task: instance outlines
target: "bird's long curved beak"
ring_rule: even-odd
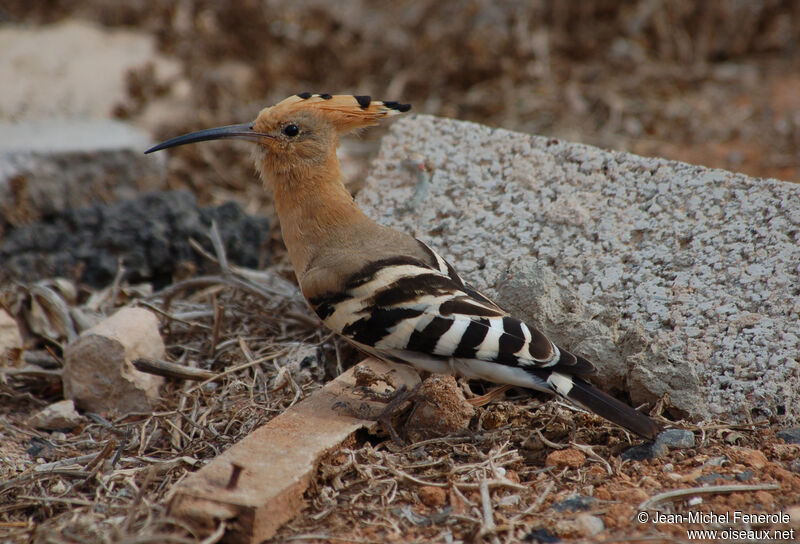
[[[257,132],[253,130],[253,123],[244,123],[202,130],[173,138],[150,148],[144,152],[146,154],[172,147],[204,141],[223,139],[241,139],[258,142],[263,138],[268,138],[272,136]]]

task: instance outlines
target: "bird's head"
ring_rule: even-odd
[[[145,153],[186,144],[217,139],[240,139],[257,143],[256,166],[266,178],[287,174],[294,170],[302,171],[322,167],[334,156],[339,135],[375,124],[382,118],[408,111],[411,105],[373,100],[367,96],[337,95],[302,93],[290,97],[273,106],[264,108],[253,122],[203,130],[174,138],[148,149]]]

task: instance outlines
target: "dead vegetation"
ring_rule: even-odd
[[[414,110],[785,179],[800,180],[800,50],[800,12],[796,3],[776,0],[756,3],[632,2],[503,3],[401,2],[377,10],[350,3],[335,9],[327,2],[240,2],[232,6],[215,2],[51,2],[6,2],[2,16],[8,20],[42,24],[70,16],[88,18],[110,26],[134,26],[157,35],[162,50],[179,58],[185,67],[179,81],[159,82],[147,68],[129,75],[130,98],[118,107],[118,115],[149,126],[157,137],[252,118],[260,106],[299,91],[356,91],[413,102]],[[23,324],[27,347],[20,365],[0,370],[0,540],[12,542],[196,542],[202,540],[166,510],[173,487],[187,475],[357,361],[358,356],[321,329],[286,276],[275,231],[276,265],[267,272],[235,270],[221,262],[218,275],[184,278],[154,295],[149,287],[116,282],[101,292],[70,285],[49,305],[31,285],[3,285],[1,304]],[[709,423],[695,428],[696,445],[650,461],[623,460],[621,454],[636,441],[619,429],[569,407],[518,395],[478,408],[468,433],[431,439],[400,447],[383,438],[369,437],[328,457],[307,496],[308,507],[272,541],[341,542],[551,541],[556,538],[686,542],[685,526],[636,523],[638,509],[773,512],[800,504],[800,446],[783,443],[768,426]],[[63,345],[81,326],[78,315],[101,316],[132,303],[159,313],[169,361],[210,373],[198,381],[168,380],[155,412],[112,416],[88,413],[80,426],[49,433],[27,425],[30,414],[63,396],[59,375]],[[192,188],[205,203],[235,198],[257,211],[270,201],[254,178],[248,158],[239,149],[221,144],[212,153],[201,146],[177,149],[168,166],[171,186]],[[725,493],[693,488],[714,483],[749,487]],[[351,151],[362,163],[375,146],[370,140]],[[552,451],[564,451],[571,464],[547,463]],[[664,497],[660,492],[690,488],[690,495]]]
[[[662,459],[646,461],[625,460],[622,455],[637,439],[592,415],[554,401],[545,402],[518,394],[477,408],[468,431],[399,446],[387,438],[364,436],[357,443],[332,453],[321,464],[307,496],[308,508],[280,530],[272,541],[330,542],[467,541],[511,542],[552,538],[596,538],[602,535],[660,535],[682,541],[684,528],[676,526],[649,527],[634,521],[639,510],[684,511],[698,507],[718,512],[734,509],[751,512],[784,509],[800,501],[799,446],[782,443],[765,424],[691,426],[698,440],[693,448],[674,450]],[[205,372],[169,381],[155,412],[106,417],[89,413],[79,427],[48,433],[27,426],[28,414],[60,395],[58,345],[64,337],[49,338],[51,358],[41,356],[18,372],[3,371],[2,408],[3,477],[0,486],[0,530],[11,542],[196,542],[202,539],[184,522],[169,516],[167,506],[178,481],[314,390],[354,359],[352,353],[342,354],[334,338],[324,333],[306,310],[294,286],[271,273],[232,268],[218,252],[219,275],[186,279],[149,296],[132,295],[136,290],[113,284],[101,299],[119,304],[136,304],[158,311],[172,366],[197,367]],[[223,535],[223,524],[203,542],[213,542]],[[699,487],[721,482],[729,488]]]

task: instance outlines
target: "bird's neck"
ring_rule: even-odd
[[[343,178],[336,155],[334,153],[327,159],[324,167],[306,168],[299,167],[274,175],[272,180],[275,206],[280,222],[283,239],[296,274],[300,277],[307,268],[310,261],[327,246],[330,240],[351,229],[358,223],[373,223],[358,207],[343,183]]]

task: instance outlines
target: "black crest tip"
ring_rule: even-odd
[[[354,96],[354,98],[362,109],[367,109],[369,106],[371,102],[371,97],[366,95],[356,95],[358,96]]]
[[[395,101],[384,101],[383,104],[388,108],[396,110],[400,112],[408,112],[411,108],[411,104],[402,104]]]

